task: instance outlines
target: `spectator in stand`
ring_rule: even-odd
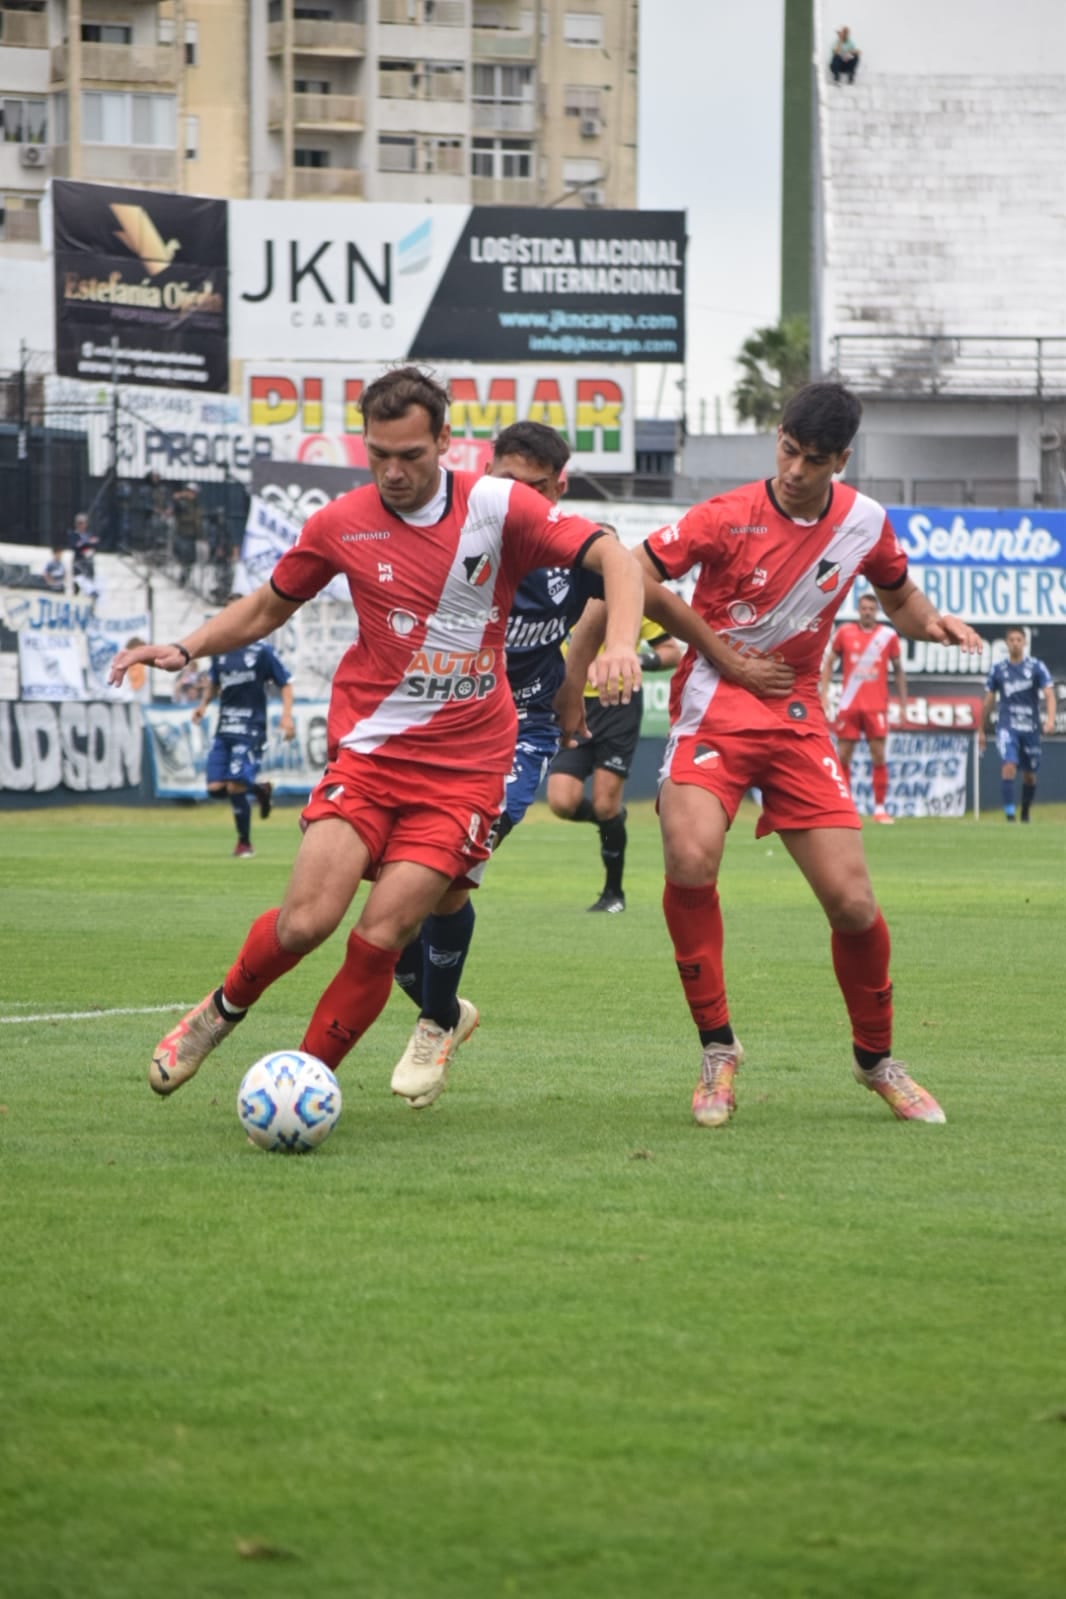
[[[42,575],[48,589],[57,592],[65,592],[67,572],[65,558],[65,551],[63,545],[58,545],[53,548],[52,557],[45,565]]]
[[[853,85],[860,58],[860,52],[851,36],[849,27],[845,25],[837,31],[830,67],[834,82],[839,86],[842,78],[849,83]]]
[[[76,593],[95,598],[99,595],[95,572],[95,555],[99,542],[98,537],[90,531],[88,514],[83,512],[75,516],[73,529],[70,536],[70,545],[73,551],[73,574]]]
[[[1015,781],[1019,766],[1022,772],[1021,823],[1029,823],[1041,759],[1041,697],[1044,701],[1043,732],[1049,737],[1055,730],[1055,694],[1052,677],[1045,663],[1026,654],[1026,634],[1021,626],[1011,626],[1006,629],[1007,658],[999,660],[993,667],[987,679],[978,738],[979,750],[983,754],[986,744],[985,729],[998,698],[999,702],[996,741],[1001,763],[1001,788],[1005,818],[1008,823],[1016,822]]]
[[[187,584],[198,553],[197,546],[203,535],[203,513],[200,501],[198,484],[191,482],[174,491],[172,498],[175,522],[174,551],[179,570],[178,582],[183,586]]]

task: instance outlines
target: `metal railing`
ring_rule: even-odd
[[[883,395],[985,397],[1024,395],[1046,398],[1066,395],[1066,336],[955,335],[897,334],[888,332],[879,334],[836,334],[832,339],[833,375],[859,392]]]

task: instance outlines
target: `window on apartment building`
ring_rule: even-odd
[[[429,172],[461,175],[464,169],[463,150],[463,141],[459,138],[431,138],[424,147],[425,170]]]
[[[562,179],[564,187],[569,191],[585,184],[595,183],[601,180],[603,173],[602,165],[598,160],[582,159],[564,160],[562,167]]]
[[[139,94],[120,92],[84,91],[82,95],[82,136],[85,142],[94,144],[147,146],[174,148],[176,144],[176,102],[173,96]]]
[[[81,27],[81,38],[83,42],[111,45],[132,45],[133,33],[132,24],[93,22],[82,22]]]
[[[173,18],[159,18],[157,22],[157,41],[159,45],[171,45],[175,42],[176,34],[176,25]]]
[[[310,5],[295,5],[293,9],[294,20],[303,20],[331,22],[335,20],[332,12],[329,8]],[[280,11],[278,17],[270,20],[281,20]]]
[[[332,163],[332,153],[329,149],[317,148],[296,148],[293,153],[293,162],[295,167],[300,168],[321,169],[330,167]]]
[[[43,99],[27,99],[5,98],[0,101],[0,135],[4,143],[35,144],[47,142],[47,101]]]
[[[378,170],[386,172],[413,172],[417,170],[417,142],[414,136],[381,134],[378,139]]]
[[[567,12],[564,16],[563,36],[565,43],[571,46],[589,48],[602,47],[604,43],[604,18],[602,14],[595,13]]]
[[[503,139],[475,138],[472,143],[471,158],[471,176],[482,178],[529,179],[533,176],[532,155],[532,145],[523,141]]]
[[[388,58],[380,58],[378,69],[378,93],[381,98],[410,98],[415,94],[417,65],[414,61]]]
[[[194,67],[198,65],[198,21],[187,21],[185,27],[185,39],[184,52],[185,66]]]
[[[199,158],[199,117],[194,115],[187,115],[184,120],[185,131],[184,150],[185,159],[191,161]]]
[[[473,97],[475,101],[496,103],[503,102],[513,103],[528,102],[533,98],[533,68],[503,65],[475,64],[473,70]]]
[[[423,70],[426,89],[426,95],[428,99],[458,101],[464,98],[464,62],[426,62]]]
[[[564,115],[583,119],[600,119],[602,107],[602,89],[592,86],[572,85],[564,88],[563,101]]]
[[[332,90],[332,85],[329,80],[309,79],[295,79],[293,85],[294,92],[298,94],[306,94],[329,95]]]

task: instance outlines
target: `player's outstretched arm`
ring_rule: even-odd
[[[641,571],[632,554],[613,537],[600,537],[586,548],[581,562],[587,569],[600,572],[604,581],[606,608],[606,636],[602,653],[589,665],[588,680],[598,691],[603,704],[628,704],[641,683],[641,671],[635,645],[642,621],[644,592]]]
[[[1055,733],[1056,711],[1055,693],[1053,684],[1049,684],[1044,688],[1045,698],[1045,715],[1044,732],[1045,736],[1051,736]]]
[[[891,624],[906,637],[944,644],[955,644],[969,653],[981,653],[984,641],[971,627],[960,618],[938,611],[909,577],[898,591],[874,587],[882,607]]]
[[[644,579],[644,614],[661,625],[672,637],[692,646],[707,658],[723,677],[760,697],[786,696],[791,690],[795,675],[793,669],[782,662],[768,658],[742,656],[729,642],[719,637],[689,605],[660,582],[657,570],[644,548],[635,551]]]
[[[180,671],[190,660],[203,656],[218,655],[267,636],[291,617],[302,602],[282,599],[267,582],[252,593],[229,605],[183,640],[169,644],[148,644],[118,651],[111,665],[109,680],[114,685],[120,684],[130,666],[140,663],[171,672]]]
[[[287,741],[291,741],[295,736],[296,731],[293,713],[293,687],[291,682],[282,685],[280,692],[281,704],[280,730]]]

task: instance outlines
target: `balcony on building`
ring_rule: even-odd
[[[78,175],[79,180],[114,183],[134,183],[150,187],[175,188],[178,180],[178,154],[174,148],[100,145],[82,143]],[[71,176],[70,145],[55,145],[52,150],[52,172],[58,178]]]
[[[15,8],[0,5],[0,48],[29,48],[46,49],[48,41],[47,19],[44,0],[40,0],[40,5],[31,10],[25,7]]]
[[[294,17],[291,23],[291,46],[293,54],[343,57],[364,56],[366,49],[365,9],[360,5],[344,8],[335,4],[331,19]],[[285,46],[285,24],[275,13],[281,8],[271,5],[267,34],[267,52],[270,57],[283,54]]]
[[[363,199],[363,172],[358,169],[324,166],[320,167],[294,167],[291,172],[291,197],[298,199]],[[285,173],[276,172],[271,175],[269,185],[269,199],[286,198]]]
[[[473,176],[471,184],[471,196],[474,204],[528,206],[536,204],[536,186],[532,178],[502,178]]]
[[[125,85],[176,86],[182,67],[182,58],[173,42],[150,45],[87,43],[81,44],[81,81]],[[51,78],[53,85],[69,82],[70,48],[65,44],[54,47],[51,52]]]
[[[467,0],[379,0],[378,13],[378,24],[409,27],[465,27],[467,18]]]
[[[536,37],[530,25],[533,14],[527,4],[512,0],[499,0],[494,4],[475,1],[472,12],[472,55],[475,60],[492,60],[510,62],[535,62],[537,53]]]
[[[532,135],[536,128],[536,107],[532,101],[475,100],[472,104],[472,125],[475,133],[516,133]]]
[[[297,92],[292,95],[292,116],[294,129],[342,133],[361,132],[365,126],[364,102],[361,97],[349,94]],[[272,96],[269,103],[268,124],[272,132],[279,130],[283,125],[285,113],[285,101],[283,96]]]

